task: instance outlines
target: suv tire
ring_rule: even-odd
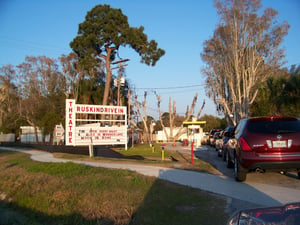
[[[227,150],[226,157],[226,164],[227,168],[233,168],[234,165],[233,164],[230,158],[228,151]]]
[[[226,156],[227,158],[226,154],[227,156],[227,150],[226,152],[224,148],[223,150],[222,153],[222,160],[225,161],[226,161]]]
[[[239,161],[235,155],[234,160],[234,176],[236,180],[237,181],[238,181],[242,182],[246,180],[247,173],[246,169],[241,166],[239,162]]]

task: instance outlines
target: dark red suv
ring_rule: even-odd
[[[234,138],[230,139],[230,144],[227,153],[227,162],[228,168],[230,165],[234,166],[234,173],[236,181],[244,181],[246,178],[247,172],[256,170],[260,171],[271,170],[276,170],[285,172],[293,170],[297,172],[300,179],[300,122],[297,118],[289,117],[256,117],[252,118],[242,119],[236,128]]]

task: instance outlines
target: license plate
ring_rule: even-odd
[[[276,148],[286,148],[287,146],[287,145],[286,141],[273,141],[273,147]]]

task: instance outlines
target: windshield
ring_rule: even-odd
[[[259,120],[257,121],[253,120],[255,121],[250,121],[248,124],[248,130],[249,132],[265,134],[278,134],[291,133],[295,133],[300,132],[300,121],[296,120],[281,120],[271,121]]]
[[[251,209],[243,211],[237,214],[230,220],[228,224],[231,225],[282,225],[280,224],[291,225],[300,224],[300,212],[299,203],[294,203],[296,204],[290,204],[284,207],[259,208],[255,209]]]

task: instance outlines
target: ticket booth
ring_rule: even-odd
[[[201,146],[201,142],[203,138],[204,134],[203,129],[203,127],[206,123],[206,121],[187,121],[182,123],[186,128],[187,126],[187,136],[189,145],[193,142],[195,147],[199,147]]]

